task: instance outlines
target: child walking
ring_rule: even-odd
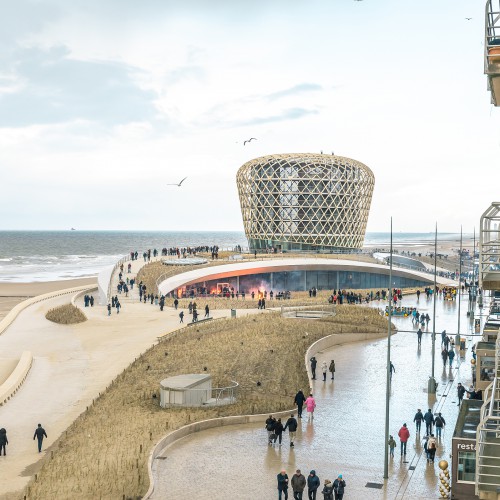
[[[393,459],[394,457],[394,451],[396,446],[396,442],[393,437],[394,436],[390,435],[388,443],[390,450],[390,455]]]

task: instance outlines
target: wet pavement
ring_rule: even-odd
[[[452,367],[444,366],[440,355],[441,331],[456,333],[458,304],[438,299],[436,310],[436,339],[435,376],[439,385],[436,395],[427,395],[427,384],[431,371],[431,333],[424,333],[421,348],[417,349],[417,337],[410,318],[394,318],[394,322],[401,331],[391,338],[391,357],[396,369],[391,386],[390,431],[398,444],[394,459],[389,460],[389,480],[383,481],[385,404],[385,366],[387,339],[338,345],[316,355],[319,367],[324,360],[336,359],[336,381],[315,381],[313,387],[317,404],[314,421],[300,420],[294,448],[290,448],[288,436],[284,436],[283,446],[268,446],[264,424],[252,424],[213,429],[189,436],[175,443],[153,463],[156,482],[154,498],[197,498],[202,488],[203,498],[260,499],[276,498],[276,474],[284,467],[290,478],[298,467],[306,475],[314,468],[323,483],[324,479],[334,480],[341,472],[347,484],[345,498],[396,499],[438,498],[438,461],[443,458],[450,462],[451,440],[458,413],[456,384],[461,381],[467,388],[471,382],[470,350],[473,338],[468,336],[466,356],[462,359],[457,355]],[[428,465],[423,450],[423,433],[416,435],[413,420],[417,408],[442,412],[447,424],[439,441],[435,464]],[[405,421],[411,434],[405,459],[400,454],[397,432]],[[467,298],[461,301],[461,334],[472,332],[467,313]],[[418,306],[419,310],[432,316],[432,301],[421,296]],[[417,304],[416,296],[403,299],[403,305],[410,306]],[[382,484],[382,489],[367,488],[366,483]],[[382,309],[384,303],[371,305]]]

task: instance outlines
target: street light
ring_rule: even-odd
[[[435,378],[435,352],[436,320],[436,306],[437,284],[437,223],[436,221],[435,232],[434,257],[434,280],[433,303],[433,320],[432,343],[432,371],[428,381],[428,394],[435,394],[437,384]]]

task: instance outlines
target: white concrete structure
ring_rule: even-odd
[[[183,406],[201,406],[211,399],[212,387],[212,380],[210,374],[184,374],[166,378],[160,382],[160,407],[166,407],[174,405]]]
[[[159,292],[165,295],[180,287],[208,280],[221,280],[228,277],[287,271],[315,270],[352,271],[389,275],[389,266],[385,265],[351,260],[347,260],[323,258],[284,258],[281,259],[246,261],[205,268],[196,269],[170,277],[158,284]],[[433,284],[433,275],[426,273],[412,270],[393,268],[393,276],[401,276],[424,281],[429,284]],[[439,284],[448,285],[457,284],[452,280],[438,276],[437,280]]]

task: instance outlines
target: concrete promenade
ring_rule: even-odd
[[[385,364],[387,339],[346,344],[329,349],[318,355],[318,368],[323,360],[335,359],[337,369],[335,381],[315,380],[313,388],[317,404],[314,421],[300,420],[296,448],[290,448],[288,436],[284,436],[283,446],[267,446],[264,423],[218,428],[191,435],[175,443],[163,455],[168,459],[154,461],[156,484],[154,498],[195,498],[202,483],[205,498],[221,498],[221,483],[226,499],[276,498],[276,475],[283,466],[291,476],[298,467],[306,474],[314,468],[321,480],[332,479],[342,472],[347,485],[345,498],[396,499],[438,498],[437,462],[443,457],[450,461],[451,440],[458,412],[456,386],[459,381],[468,387],[471,381],[470,354],[471,343],[467,342],[468,349],[465,358],[454,362],[452,368],[444,367],[440,354],[441,331],[455,332],[457,327],[457,303],[441,300],[437,304],[435,375],[439,384],[436,396],[427,394],[427,381],[431,371],[431,334],[424,333],[421,349],[417,349],[417,337],[410,318],[394,318],[398,328],[412,333],[400,332],[392,337],[392,359],[396,369],[392,382],[390,431],[398,443],[395,458],[390,460],[389,479],[385,485],[383,478],[385,402]],[[439,444],[434,465],[428,465],[423,450],[424,431],[417,435],[413,418],[417,408],[442,412],[447,424]],[[404,421],[408,424],[411,435],[405,460],[401,458],[397,433]],[[421,297],[418,306],[420,311],[432,313],[432,302]],[[469,322],[466,318],[467,300],[462,300],[462,331],[467,331]],[[368,482],[382,484],[382,489],[366,488]],[[403,305],[414,305],[417,298],[403,299]]]
[[[160,312],[158,306],[139,303],[136,286],[129,297],[119,295],[122,306],[119,315],[114,308],[112,316],[108,317],[105,307],[83,308],[83,298],[79,298],[77,302],[89,319],[78,325],[57,325],[46,320],[45,315],[50,308],[71,302],[71,295],[50,299],[33,305],[24,310],[0,337],[0,351],[4,357],[15,359],[25,350],[32,351],[34,359],[33,365],[22,387],[8,403],[0,408],[0,427],[6,427],[9,441],[7,456],[0,459],[1,480],[0,485],[0,498],[18,498],[18,495],[7,495],[23,488],[40,465],[40,459],[49,451],[50,447],[64,431],[106,387],[122,371],[162,335],[179,327],[178,312],[169,307]],[[44,451],[39,455],[32,435],[38,422],[46,428],[48,438],[44,442]],[[133,277],[144,262],[140,260],[133,262],[132,273],[124,276]],[[214,317],[229,316],[230,311],[212,311]],[[117,283],[117,276],[113,276],[113,284]]]

